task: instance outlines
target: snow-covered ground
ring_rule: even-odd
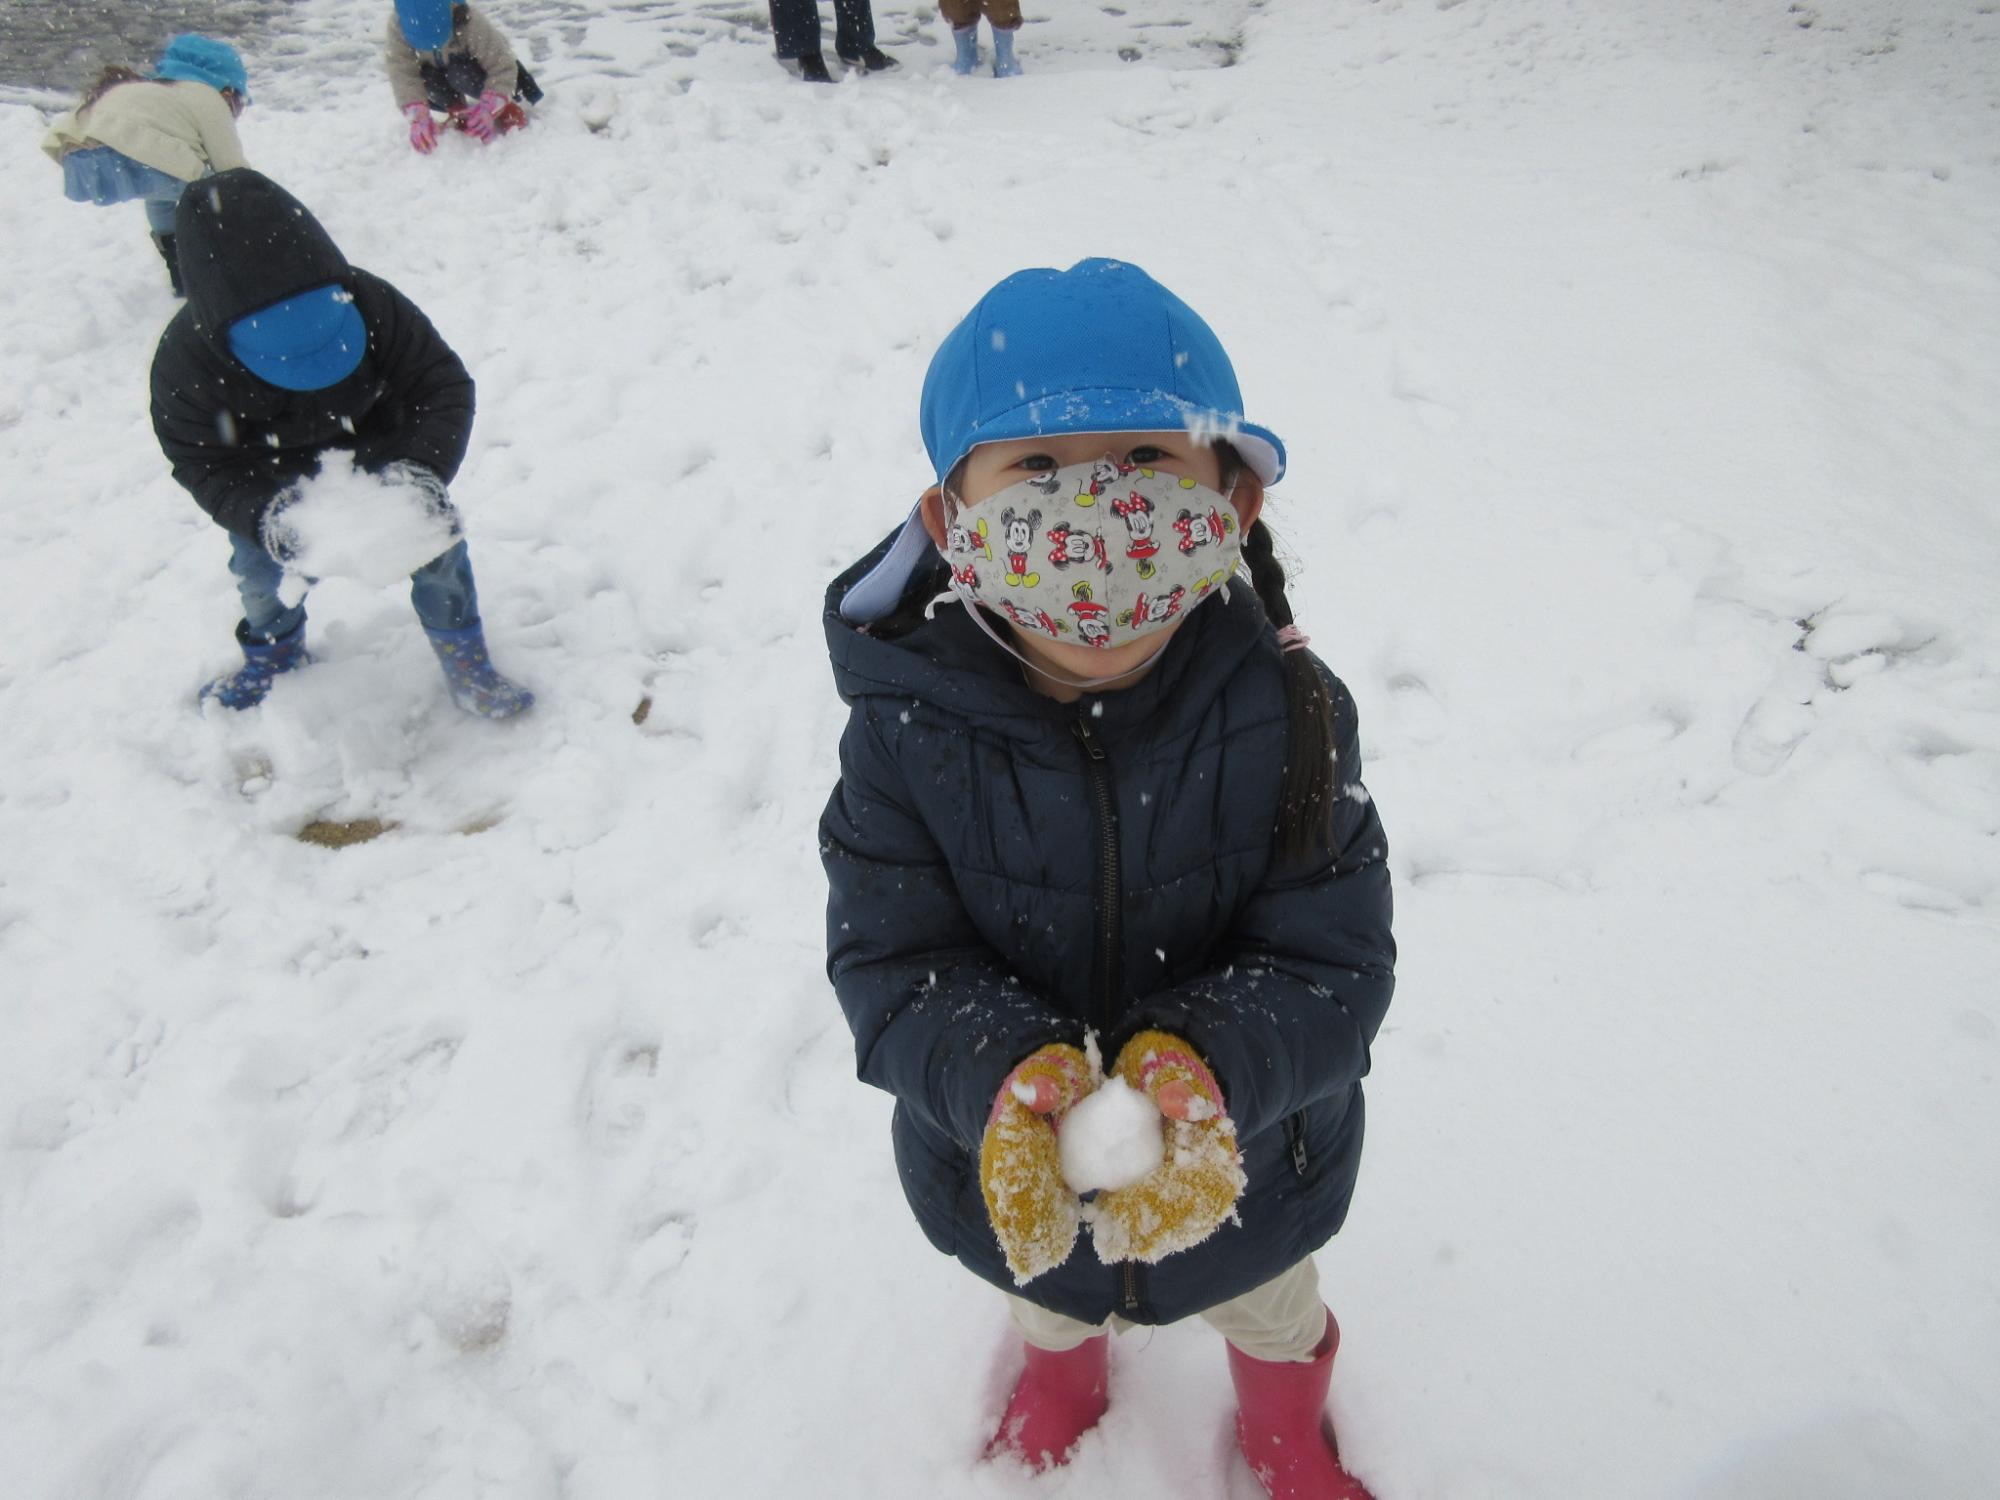
[[[23,1500],[653,1500],[669,1497],[1245,1496],[1220,1345],[1199,1323],[1119,1341],[1112,1412],[1067,1471],[1038,1480],[976,1460],[1015,1368],[999,1299],[928,1248],[903,1205],[886,1145],[887,1100],[853,1082],[850,1040],[823,977],[816,823],[839,723],[816,618],[824,580],[888,529],[926,479],[915,397],[935,341],[1004,272],[1104,253],[1137,259],[1208,314],[1294,463],[1269,512],[1299,560],[1299,616],[1356,692],[1398,883],[1402,978],[1370,1086],[1371,1146],[1351,1222],[1319,1261],[1345,1332],[1335,1397],[1347,1456],[1383,1500],[1956,1500],[2000,1491],[2000,491],[2000,7],[1963,0],[1129,0],[1031,4],[1020,81],[951,77],[945,29],[923,0],[877,0],[900,73],[808,89],[777,68],[757,0],[492,0],[550,91],[531,132],[413,156],[378,71],[379,0],[302,0],[291,32],[254,55],[249,155],[312,204],[347,251],[426,307],[480,380],[481,417],[458,485],[497,659],[542,695],[529,719],[500,727],[456,714],[400,591],[325,583],[312,599],[315,665],[245,717],[195,711],[193,690],[233,655],[226,542],[168,477],[145,416],[146,362],[172,306],[137,212],[64,204],[27,102],[0,112],[0,845],[0,1489]],[[371,817],[396,826],[340,851],[298,842],[303,824]]]

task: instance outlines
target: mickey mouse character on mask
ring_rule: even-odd
[[[1040,574],[1028,571],[1029,552],[1042,519],[1042,511],[1033,508],[1024,516],[1009,506],[1001,515],[1001,530],[1008,557],[1008,572],[1004,580],[1010,585],[1033,587],[1039,582]]]
[[[1101,495],[1135,472],[1144,472],[1129,464],[1121,464],[1108,455],[1094,462],[1087,484],[1082,487],[1074,498],[1076,505],[1086,507],[1093,506]]]
[[[987,524],[984,518],[978,518],[971,527],[955,522],[949,527],[947,535],[948,550],[953,553],[976,553],[990,561],[992,556]]]

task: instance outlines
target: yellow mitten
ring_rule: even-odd
[[[1107,1264],[1130,1260],[1151,1263],[1198,1244],[1235,1216],[1235,1205],[1246,1184],[1233,1127],[1215,1078],[1192,1046],[1167,1032],[1145,1031],[1125,1043],[1112,1071],[1131,1087],[1183,1117],[1161,1117],[1165,1148],[1161,1164],[1134,1185],[1100,1193],[1088,1212],[1099,1257]]]
[[[982,1140],[979,1175],[989,1218],[1017,1285],[1024,1283],[1064,1262],[1073,1248],[1080,1220],[1078,1199],[1063,1180],[1054,1123],[1092,1087],[1091,1070],[1085,1055],[1072,1045],[1056,1044],[1038,1049],[1014,1069],[1000,1088]]]

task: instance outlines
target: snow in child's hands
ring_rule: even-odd
[[[1063,1120],[1059,1136],[1062,1173],[1071,1190],[1079,1194],[1127,1187],[1140,1181],[1161,1164],[1165,1148],[1162,1115],[1149,1098],[1113,1076],[1069,1111]]]
[[[302,482],[295,497],[273,508],[265,520],[266,542],[286,564],[289,585],[304,593],[302,580],[332,576],[382,586],[402,579],[451,548],[463,533],[459,519],[436,475],[415,465],[392,465],[380,475],[355,467],[351,455],[330,456],[317,475]]]

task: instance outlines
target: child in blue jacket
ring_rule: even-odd
[[[984,296],[937,351],[922,391],[922,430],[937,478],[905,525],[830,586],[825,621],[838,686],[851,711],[820,841],[829,883],[829,972],[856,1039],[860,1076],[896,1096],[893,1142],[908,1201],[931,1242],[1007,1293],[1026,1361],[992,1446],[1038,1467],[1061,1462],[1108,1405],[1108,1333],[1198,1315],[1224,1335],[1238,1399],[1238,1440],[1269,1495],[1357,1500],[1368,1492],[1342,1466],[1324,1408],[1339,1330],[1319,1297],[1312,1254],[1341,1227],[1356,1178],[1363,1133],[1362,1078],[1394,984],[1390,890],[1383,827],[1361,782],[1355,704],[1294,627],[1262,500],[1285,466],[1277,436],[1244,420],[1234,369],[1212,331],[1187,305],[1131,264],[1095,260],[1012,275]],[[1136,1095],[1146,1159],[1114,1182],[1056,1132],[1100,1092]]]

